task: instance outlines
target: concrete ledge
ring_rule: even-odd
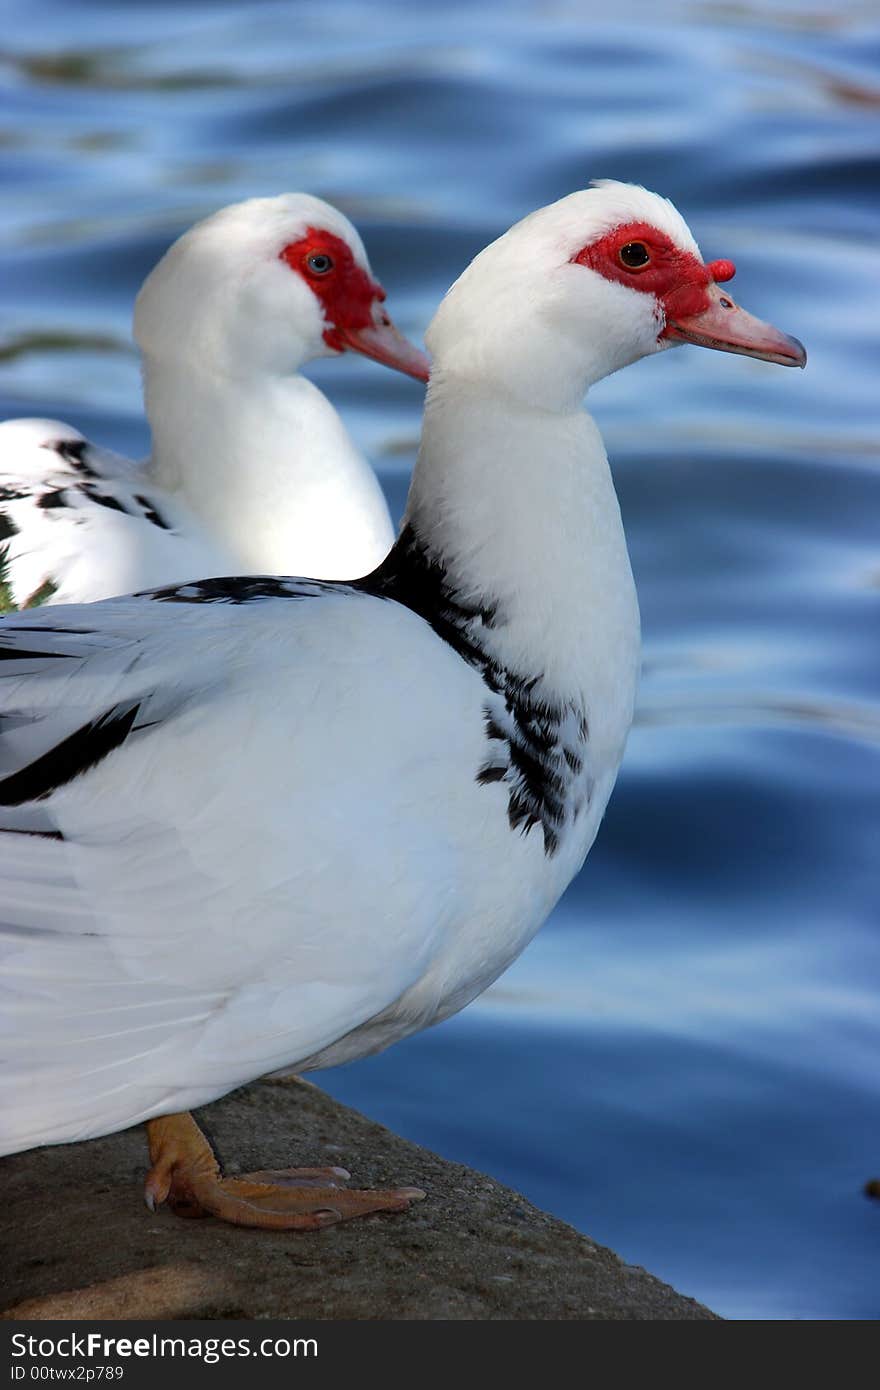
[[[141,1128],[86,1143],[38,1150],[0,1160],[0,1306],[6,1319],[290,1318],[347,1320],[714,1319],[713,1313],[528,1203],[523,1197],[488,1178],[409,1143],[301,1081],[258,1082],[199,1112],[229,1172],[290,1165],[339,1164],[351,1170],[354,1186],[416,1185],[426,1189],[428,1198],[403,1215],[374,1216],[309,1234],[244,1231],[210,1220],[181,1221],[165,1211],[151,1217],[140,1197],[146,1162],[145,1136]]]

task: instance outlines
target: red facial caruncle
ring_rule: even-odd
[[[429,360],[400,334],[385,311],[380,308],[386,297],[384,289],[355,258],[347,241],[324,229],[308,227],[303,237],[283,247],[279,258],[304,280],[320,303],[326,325],[322,335],[327,346],[339,353],[350,348],[423,381],[427,381],[430,368]]]
[[[681,249],[665,234],[647,223],[633,222],[619,227],[584,248],[573,258],[575,262],[588,266],[610,280],[616,280],[638,290],[654,294],[667,311],[667,317],[696,315],[710,306],[708,290],[710,284],[732,280],[736,269],[730,260],[718,260],[705,265],[695,253]]]
[[[305,280],[321,303],[327,325],[322,336],[329,347],[342,352],[346,345],[340,338],[340,330],[348,328],[356,331],[373,323],[373,305],[386,299],[385,291],[355,259],[350,247],[344,240],[328,231],[309,227],[303,238],[284,247],[280,257]]]
[[[657,338],[677,339],[720,350],[762,358],[782,365],[803,366],[807,359],[801,343],[740,309],[730,297],[719,290],[718,285],[733,278],[736,268],[730,260],[715,260],[705,265],[697,254],[677,246],[667,234],[646,222],[631,222],[618,227],[583,247],[571,260],[607,278],[654,297],[663,322]]]

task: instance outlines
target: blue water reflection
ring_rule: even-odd
[[[402,327],[417,335],[466,259],[519,215],[600,175],[646,182],[677,200],[708,254],[736,259],[738,299],[806,341],[811,362],[805,375],[688,348],[636,366],[598,388],[593,402],[613,458],[642,602],[646,661],[638,722],[605,827],[583,873],[526,956],[467,1014],[382,1056],[323,1077],[330,1090],[437,1150],[485,1169],[727,1315],[746,1317],[876,1317],[880,1212],[859,1191],[880,1165],[877,865],[880,824],[880,577],[876,301],[880,32],[875,9],[856,0],[630,4],[617,24],[595,3],[276,3],[111,4],[95,0],[8,0],[3,40],[0,136],[1,413],[59,414],[111,447],[142,454],[147,444],[128,326],[133,292],[170,239],[194,218],[238,197],[303,187],[340,203],[361,225]],[[401,507],[418,432],[418,388],[356,359],[314,370],[378,465],[394,505]]]

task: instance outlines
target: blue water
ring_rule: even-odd
[[[593,404],[613,458],[642,603],[646,664],[638,718],[607,820],[584,871],[521,962],[465,1015],[378,1058],[322,1076],[329,1090],[417,1140],[489,1172],[729,1317],[870,1318],[877,1316],[880,1208],[860,1195],[864,1180],[880,1172],[880,939],[877,900],[880,764],[880,475],[878,471],[877,206],[880,199],[880,17],[875,6],[843,0],[748,3],[436,3],[112,3],[99,0],[5,0],[0,135],[0,414],[60,414],[106,445],[141,455],[147,444],[128,322],[135,289],[169,241],[198,216],[241,197],[303,187],[341,204],[361,225],[401,326],[419,335],[443,291],[473,253],[525,212],[601,175],[646,182],[680,204],[708,256],[737,260],[736,297],[808,344],[805,374],[687,347],[631,368],[596,389]],[[418,386],[352,357],[316,370],[400,507],[420,425]]]

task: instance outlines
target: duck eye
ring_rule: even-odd
[[[314,252],[308,255],[306,259],[306,264],[309,271],[314,274],[321,276],[325,275],[333,268],[334,264],[332,257],[325,253]]]
[[[650,263],[650,254],[645,244],[638,241],[633,241],[622,246],[618,252],[620,261],[625,268],[632,270],[642,269]]]

